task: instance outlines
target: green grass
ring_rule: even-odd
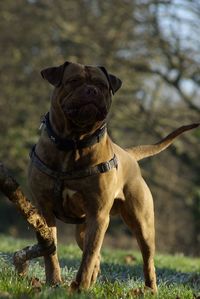
[[[0,235],[0,299],[6,299],[10,298],[17,299],[26,299],[35,298],[39,299],[84,298],[89,298],[93,299],[98,298],[118,299],[123,298],[136,298],[134,290],[143,286],[142,262],[140,254],[137,252],[118,250],[104,249],[102,253],[101,273],[96,284],[90,291],[79,294],[70,294],[68,290],[69,285],[76,273],[80,262],[81,253],[77,246],[71,245],[67,246],[59,245],[59,255],[64,281],[62,286],[55,288],[51,288],[44,285],[38,289],[30,285],[30,277],[37,277],[43,282],[45,279],[43,263],[42,259],[31,261],[28,278],[19,278],[15,273],[12,263],[12,253],[17,250],[27,245],[30,245],[30,241],[14,239],[13,238]],[[181,298],[191,299],[200,298],[200,268],[200,259],[196,258],[189,258],[182,255],[163,255],[157,254],[155,259],[157,272],[159,293],[156,297],[147,292],[136,297],[139,298],[183,299]],[[126,262],[127,255],[134,255],[134,261]]]

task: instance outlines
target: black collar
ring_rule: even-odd
[[[56,146],[59,150],[65,151],[79,149],[85,148],[93,145],[100,142],[106,131],[106,123],[104,124],[91,135],[82,139],[82,140],[77,139],[60,138],[54,131],[51,125],[49,118],[49,111],[45,116],[42,122],[43,123],[45,124],[47,133],[50,139]]]

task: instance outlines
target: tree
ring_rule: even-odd
[[[89,64],[102,64],[111,72],[119,76],[125,82],[120,92],[114,97],[109,126],[112,137],[121,145],[125,146],[155,142],[175,128],[183,124],[199,121],[199,73],[198,69],[199,59],[199,16],[200,12],[198,0],[184,0],[180,2],[176,0],[163,1],[147,0],[143,1],[131,0],[118,1],[80,0],[37,1],[21,0],[14,2],[10,0],[0,3],[0,26],[1,30],[0,57],[0,76],[2,84],[0,106],[1,111],[0,128],[1,158],[19,179],[20,183],[24,182],[30,147],[38,138],[37,125],[39,126],[40,118],[49,108],[49,95],[51,88],[41,78],[39,72],[44,67],[61,64],[66,60]],[[199,166],[197,162],[199,150],[199,131],[182,136],[170,150],[159,157],[144,161],[142,165],[145,177],[150,184],[155,196],[155,206],[160,216],[157,227],[160,249],[179,250],[190,253],[188,244],[196,244],[197,238],[198,217],[196,216],[198,201],[196,196],[199,185]],[[182,216],[177,219],[177,209]],[[185,234],[185,227],[191,233]],[[169,229],[166,233],[166,223]],[[165,238],[161,237],[165,233]]]

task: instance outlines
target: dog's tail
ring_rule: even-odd
[[[172,143],[175,138],[184,132],[195,128],[199,126],[200,124],[200,123],[194,123],[192,124],[183,126],[177,129],[168,135],[160,141],[159,142],[152,145],[145,145],[137,146],[126,150],[134,156],[137,161],[138,161],[145,158],[156,155],[157,154],[166,149]]]

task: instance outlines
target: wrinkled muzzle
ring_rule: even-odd
[[[111,102],[111,97],[108,92],[105,93],[97,87],[93,85],[84,84],[84,85],[75,90],[69,95],[65,97],[62,106],[65,115],[69,119],[75,124],[79,126],[85,126],[94,124],[99,121],[103,121],[106,118],[110,108]]]

